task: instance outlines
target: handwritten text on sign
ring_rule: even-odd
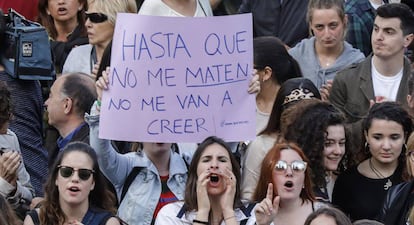
[[[255,135],[255,104],[254,95],[247,94],[248,84],[252,76],[252,23],[251,14],[220,17],[200,18],[156,17],[131,14],[118,14],[113,41],[109,90],[104,92],[101,111],[100,138],[133,141],[160,142],[199,142],[208,136],[215,135],[230,141],[252,140]]]

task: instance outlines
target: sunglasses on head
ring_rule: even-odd
[[[95,173],[95,171],[94,170],[86,169],[76,169],[72,167],[66,166],[60,166],[62,165],[58,166],[58,167],[60,175],[64,178],[68,178],[72,176],[76,170],[78,173],[78,177],[82,180],[86,181],[87,180],[91,177],[91,175]]]
[[[88,19],[93,23],[101,23],[107,21],[108,19],[107,15],[106,15],[102,13],[85,13],[86,17],[86,21]]]
[[[278,172],[286,172],[289,166],[291,168],[292,172],[296,172],[299,173],[305,171],[307,166],[307,163],[303,161],[296,160],[289,164],[286,161],[280,160],[276,163],[275,168],[275,170]]]

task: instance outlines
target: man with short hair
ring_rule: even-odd
[[[407,86],[407,81],[410,74],[410,65],[409,60],[405,58],[404,51],[410,44],[414,37],[414,16],[413,12],[407,5],[399,3],[391,3],[380,6],[377,10],[377,14],[375,18],[371,39],[373,54],[360,63],[355,64],[344,70],[338,73],[334,80],[329,100],[345,114],[347,118],[347,122],[351,124],[352,138],[351,136],[350,143],[355,152],[363,147],[362,138],[361,119],[364,118],[373,104],[385,101],[396,101],[401,103],[402,105],[407,106],[406,97],[408,93]]]
[[[55,148],[49,150],[49,165],[53,164],[54,160],[61,149],[70,142],[77,141],[81,141],[89,144],[89,127],[84,120],[84,116],[85,112],[89,112],[92,105],[97,97],[94,81],[88,75],[81,73],[73,73],[69,74],[63,75],[56,79],[51,88],[49,97],[44,104],[48,113],[48,123],[56,128],[60,135],[57,141]]]

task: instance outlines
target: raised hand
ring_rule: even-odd
[[[207,191],[207,187],[208,183],[210,180],[210,170],[208,169],[200,174],[197,181],[197,189],[196,187],[197,193],[198,213],[199,214],[204,214],[199,216],[201,216],[202,217],[197,216],[197,218],[201,218],[208,220],[208,216],[210,211],[210,206],[211,208],[210,202]]]
[[[249,83],[248,92],[250,94],[257,94],[259,93],[261,89],[260,85],[259,76],[256,71],[257,70],[254,70],[254,74]]]
[[[277,213],[279,208],[280,196],[275,196],[277,197],[273,198],[273,184],[269,182],[266,197],[256,206],[255,210],[256,220],[256,224],[259,225],[268,225],[273,222],[274,219]]]
[[[16,186],[17,175],[17,171],[20,165],[21,161],[21,157],[18,151],[7,151],[0,156],[0,177],[1,177],[14,186]]]
[[[110,68],[108,66],[105,71],[102,72],[102,76],[96,81],[96,88],[98,96],[98,100],[101,100],[102,98],[102,91],[108,89],[109,79]]]
[[[234,216],[234,208],[233,210],[234,201],[236,190],[236,185],[237,181],[235,176],[232,171],[232,170],[226,167],[226,168],[222,175],[222,179],[224,179],[226,186],[225,192],[223,194],[220,199],[220,204],[223,211],[224,218],[225,217],[226,218],[232,215],[224,215],[224,214],[229,213],[233,213]]]
[[[329,97],[331,89],[332,89],[333,80],[327,80],[325,85],[324,83],[320,89],[321,99],[324,101],[329,101]]]

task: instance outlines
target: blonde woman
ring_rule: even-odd
[[[99,63],[105,49],[112,39],[113,36],[117,13],[137,13],[137,8],[135,0],[114,0],[110,1],[100,0],[88,0],[88,10],[86,13],[86,21],[85,23],[90,44],[79,46],[72,50],[68,56],[63,67],[63,74],[67,73],[80,72],[93,76],[93,70]]]

